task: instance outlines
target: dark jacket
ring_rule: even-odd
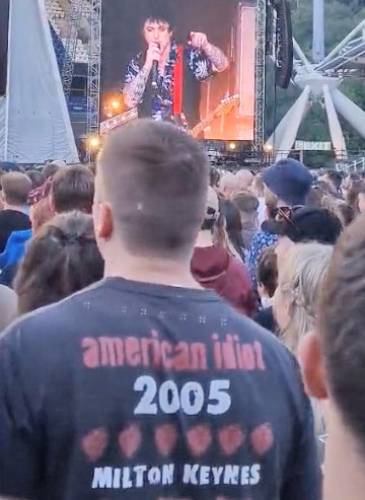
[[[30,229],[20,231],[14,231],[8,239],[5,249],[0,255],[0,284],[12,287],[12,284],[19,265],[24,256],[26,249],[26,245],[32,236],[32,230]]]
[[[15,210],[8,209],[0,211],[0,252],[4,251],[8,239],[13,231],[25,230],[31,228],[31,223],[29,217],[25,213]]]
[[[237,258],[231,255],[226,249],[212,246],[204,248],[195,248],[191,264],[192,273],[194,277],[204,288],[213,289],[239,311],[251,317],[254,315],[257,309],[257,303],[248,271],[243,263]]]
[[[278,331],[278,327],[275,320],[273,313],[273,309],[274,308],[270,307],[269,308],[261,309],[256,315],[254,319],[259,325],[276,335],[277,335]]]

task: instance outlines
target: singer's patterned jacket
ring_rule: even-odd
[[[155,120],[169,120],[172,115],[173,97],[173,80],[174,70],[177,59],[177,44],[173,41],[166,68],[165,75],[159,77],[158,88],[152,99],[151,117]],[[188,67],[197,81],[203,81],[210,77],[214,72],[213,65],[206,55],[202,51],[190,47],[186,47],[184,53]],[[134,80],[142,68],[144,63],[144,55],[141,51],[128,65],[123,86]]]

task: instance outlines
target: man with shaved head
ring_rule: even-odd
[[[29,499],[68,500],[120,499],[141,500],[244,498],[255,500],[319,500],[319,480],[310,404],[305,396],[293,358],[275,338],[232,309],[213,292],[201,288],[190,274],[190,262],[198,232],[204,222],[208,184],[208,163],[199,143],[173,125],[138,120],[109,137],[98,161],[93,212],[96,237],[105,262],[105,279],[91,288],[24,318],[9,328],[0,342],[0,495]]]

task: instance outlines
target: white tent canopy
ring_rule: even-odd
[[[9,17],[8,66],[7,92],[5,99],[0,100],[0,159],[11,162],[22,163],[41,163],[49,159],[62,159],[69,163],[78,162],[78,155],[70,120],[48,22],[44,0],[10,0]]]

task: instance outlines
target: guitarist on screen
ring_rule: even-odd
[[[174,38],[174,31],[172,23],[168,20],[166,14],[156,12],[147,17],[143,26],[143,33],[146,49],[138,54],[128,65],[124,81],[123,92],[126,104],[131,108],[138,107],[139,117],[151,117],[155,120],[164,120],[176,122],[192,128],[199,122],[200,88],[200,83],[216,73],[225,71],[228,67],[229,63],[227,58],[221,50],[209,42],[206,34],[197,32],[191,32],[188,41],[185,45],[178,44]]]

